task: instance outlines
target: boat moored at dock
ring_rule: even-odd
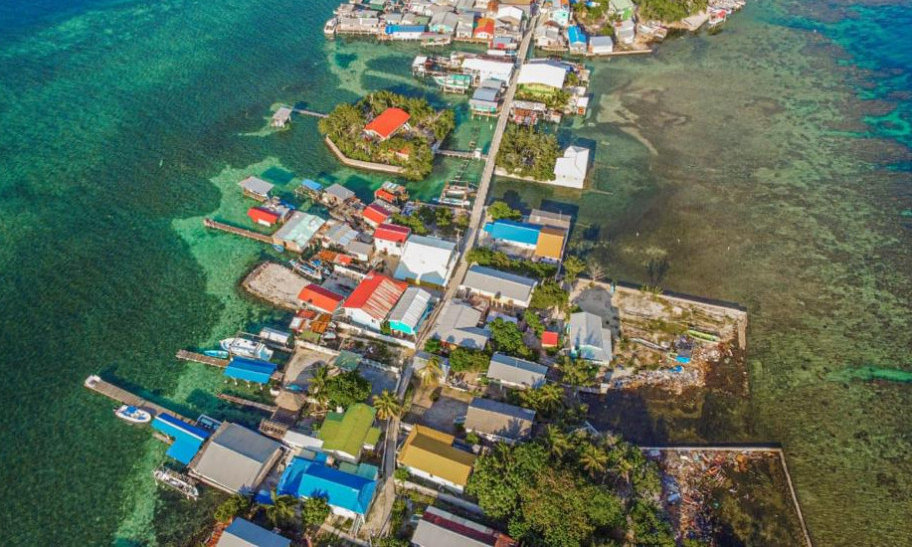
[[[238,356],[264,360],[268,360],[272,358],[273,354],[273,350],[269,349],[265,344],[238,337],[224,339],[220,343],[221,348],[231,354]]]
[[[202,353],[208,357],[212,357],[220,359],[228,359],[230,356],[230,352],[223,350],[206,350]]]
[[[115,415],[119,418],[130,423],[135,423],[139,424],[144,423],[149,423],[152,419],[152,413],[137,407],[129,405],[123,405],[115,410]]]

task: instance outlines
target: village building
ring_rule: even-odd
[[[545,383],[548,367],[540,364],[499,353],[492,355],[486,375],[488,379],[496,382],[506,387],[517,388],[537,388]]]
[[[399,108],[392,107],[386,109],[367,124],[364,129],[365,134],[373,138],[380,140],[386,140],[401,130],[409,130],[408,122],[411,117],[407,112]]]
[[[330,290],[315,284],[309,284],[300,292],[298,297],[304,306],[314,310],[331,314],[335,312],[344,300],[344,296],[338,294]]]
[[[495,20],[485,17],[479,19],[476,24],[473,34],[474,39],[482,41],[489,41],[494,38],[495,26]]]
[[[555,348],[559,346],[559,333],[551,331],[544,331],[541,336],[541,342],[542,348],[546,349]]]
[[[416,336],[423,322],[430,311],[432,295],[426,290],[416,287],[408,287],[392,310],[388,319],[390,330],[409,336]]]
[[[461,67],[464,72],[473,76],[476,84],[489,80],[497,80],[505,84],[510,81],[515,67],[512,62],[474,57],[469,57],[463,61]]]
[[[378,225],[373,235],[375,251],[383,253],[392,256],[401,256],[405,244],[411,232],[410,228],[394,224],[385,223]]]
[[[533,255],[534,258],[547,262],[558,263],[562,260],[566,242],[567,234],[566,230],[547,226],[543,226],[540,231],[538,240]]]
[[[467,432],[472,432],[492,442],[504,442],[510,444],[526,439],[530,436],[533,423],[536,413],[531,410],[490,399],[475,397],[470,404],[468,408],[464,425]]]
[[[372,272],[365,277],[350,296],[343,302],[343,310],[346,317],[356,324],[379,332],[383,323],[407,287],[406,283],[399,282],[376,272]]]
[[[567,32],[568,46],[571,53],[576,54],[585,54],[587,50],[587,38],[581,27],[577,25],[572,25],[567,28]]]
[[[515,38],[512,36],[504,34],[495,34],[490,46],[492,50],[511,51],[518,48],[518,44]]]
[[[374,248],[371,243],[367,243],[358,239],[354,239],[350,241],[343,247],[346,253],[352,256],[357,260],[365,263],[369,261],[373,253]]]
[[[418,523],[411,539],[411,544],[420,547],[515,547],[519,544],[508,536],[489,527],[474,522],[433,506],[429,506],[425,510],[421,519]]]
[[[555,179],[550,183],[559,186],[581,189],[584,185],[588,170],[589,164],[590,149],[577,146],[569,146],[564,152],[563,156],[557,159],[554,169]]]
[[[478,326],[481,320],[482,313],[468,304],[451,300],[444,303],[430,337],[440,340],[444,344],[451,347],[463,347],[469,349],[484,349],[490,337],[490,330]]]
[[[541,229],[541,226],[522,222],[504,219],[499,219],[485,224],[483,230],[487,236],[496,242],[506,244],[521,249],[534,250],[537,245]]]
[[[356,197],[355,193],[341,185],[335,183],[327,187],[324,193],[324,199],[330,206],[339,206],[348,202]]]
[[[291,540],[271,531],[256,525],[249,521],[239,517],[235,517],[230,524],[221,534],[215,547],[290,547],[292,542]]]
[[[374,192],[375,199],[384,201],[392,205],[399,205],[403,202],[407,201],[409,196],[405,187],[399,184],[394,183],[390,181],[386,181],[378,188]]]
[[[510,118],[513,123],[532,126],[536,124],[540,117],[544,117],[548,111],[547,104],[535,101],[515,100],[511,102],[510,111]]]
[[[273,115],[271,119],[270,126],[277,128],[284,128],[290,120],[293,112],[291,108],[282,106]]]
[[[323,443],[320,451],[331,455],[340,460],[358,464],[362,456],[363,451],[374,451],[381,434],[380,429],[373,426],[377,410],[363,402],[352,405],[342,413],[336,412],[328,412],[316,435]]]
[[[455,34],[456,39],[472,39],[475,27],[475,20],[476,16],[474,12],[465,12],[459,14]]]
[[[419,40],[428,28],[424,25],[410,24],[387,24],[384,28],[384,33],[392,39],[395,40]]]
[[[593,55],[606,55],[612,53],[614,44],[611,36],[592,36],[589,40],[588,54]]]
[[[529,62],[523,65],[520,71],[517,83],[523,89],[536,94],[543,95],[547,95],[563,88],[569,68],[563,63],[547,61],[548,62]]]
[[[322,218],[312,214],[296,211],[286,223],[273,235],[273,239],[276,244],[282,245],[287,249],[293,252],[301,252],[309,245],[311,241],[326,221]]]
[[[346,223],[334,220],[330,220],[327,224],[328,228],[322,232],[321,237],[323,246],[333,248],[340,248],[344,249],[350,243],[358,239],[361,232],[359,232]]]
[[[378,203],[374,202],[363,209],[362,213],[362,217],[365,223],[374,228],[384,223],[392,216],[392,212],[382,205]]]
[[[633,44],[635,37],[635,25],[632,19],[628,19],[621,21],[614,24],[614,33],[618,43],[628,45]]]
[[[497,305],[521,308],[527,308],[530,304],[534,289],[537,285],[537,280],[483,266],[474,265],[469,268],[459,289],[470,295],[477,295],[490,300]]]
[[[453,34],[459,22],[459,18],[456,13],[447,11],[442,11],[432,15],[430,22],[430,31],[434,33],[449,35]]]
[[[609,13],[618,15],[621,20],[627,20],[633,17],[636,9],[632,0],[609,0]]]
[[[476,114],[489,116],[498,114],[500,110],[499,88],[487,87],[482,86],[476,89],[469,103],[472,113]]]
[[[591,361],[600,364],[606,365],[610,363],[612,356],[612,350],[611,331],[603,327],[603,322],[600,316],[587,312],[578,312],[571,314],[568,326],[568,344],[571,356]]]
[[[330,467],[321,461],[317,461],[301,457],[295,457],[284,471],[276,489],[279,495],[289,495],[301,499],[316,497],[325,498],[333,514],[360,523],[371,507],[376,489],[376,480]]]
[[[214,487],[229,493],[249,494],[255,492],[261,483],[282,455],[281,445],[277,442],[241,426],[224,421],[188,465],[190,475]]]
[[[406,243],[400,260],[394,275],[395,279],[412,281],[419,284],[427,284],[439,286],[445,286],[458,260],[458,255],[455,242],[426,236],[411,235]]]
[[[255,176],[250,176],[239,182],[239,185],[242,189],[245,196],[252,198],[258,201],[267,201],[270,197],[270,193],[274,187],[274,185]]]
[[[544,226],[559,228],[565,231],[569,231],[572,225],[572,216],[560,213],[547,211],[537,209],[532,209],[526,219],[528,223]]]
[[[262,226],[268,227],[272,227],[282,219],[281,214],[274,210],[264,207],[252,207],[246,212],[251,221]]]
[[[415,425],[412,429],[397,456],[397,462],[399,466],[406,469],[410,474],[458,492],[462,493],[467,483],[476,459],[474,454],[453,446],[455,440],[454,436],[425,426]]]
[[[549,11],[547,20],[556,24],[563,28],[567,27],[570,23],[571,13],[569,2],[562,0],[555,0],[552,4],[551,10]]]
[[[561,33],[559,24],[543,24],[536,27],[534,34],[535,45],[539,48],[549,50],[557,50],[564,49],[565,45],[565,40]]]

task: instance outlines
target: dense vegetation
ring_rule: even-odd
[[[680,20],[707,8],[707,0],[634,0],[639,7],[639,17],[644,20],[649,20],[653,19],[666,22],[672,22]]]
[[[534,441],[513,446],[502,444],[479,458],[467,488],[488,516],[506,522],[509,535],[528,545],[549,545],[570,546],[596,544],[675,545],[671,529],[657,505],[661,484],[655,463],[647,461],[638,448],[611,437],[592,437],[582,433],[569,434],[552,424],[543,436]]]
[[[482,350],[475,350],[461,347],[457,347],[450,352],[449,357],[449,363],[450,367],[453,372],[480,372],[486,370],[490,361],[491,354]],[[425,349],[429,348],[426,344]]]
[[[499,318],[497,318],[488,325],[491,332],[491,341],[494,350],[509,355],[525,359],[531,359],[533,356],[533,350],[527,346],[524,341],[522,332],[515,323]]]
[[[510,173],[534,178],[540,180],[554,180],[553,170],[557,159],[560,155],[560,149],[557,138],[553,135],[540,132],[531,127],[523,127],[511,124],[507,127],[496,161],[497,165]]]
[[[549,281],[539,285],[534,289],[530,303],[530,307],[534,309],[548,310],[556,308],[562,311],[569,309],[569,293],[561,288],[557,282]]]
[[[398,213],[391,217],[391,223],[409,227],[415,235],[427,235],[433,228],[441,234],[447,236],[451,235],[457,230],[463,231],[468,227],[469,215],[465,214],[454,215],[451,209],[444,207],[434,209],[424,204],[410,215]]]
[[[363,402],[367,400],[371,393],[371,383],[355,371],[350,371],[339,374],[328,379],[325,389],[326,396],[329,402],[334,406],[341,406],[346,408],[356,403]]]
[[[466,260],[471,264],[477,264],[483,266],[488,266],[497,269],[516,273],[540,279],[544,279],[552,277],[556,274],[557,268],[555,265],[541,262],[533,262],[526,260],[514,259],[502,252],[480,247],[475,247],[467,253]]]
[[[404,167],[404,177],[416,180],[423,179],[432,170],[433,158],[432,145],[443,140],[455,128],[455,119],[452,110],[435,111],[425,99],[404,96],[388,91],[381,91],[367,95],[355,104],[340,104],[324,119],[320,120],[318,127],[321,133],[329,138],[347,157],[358,160],[380,163]],[[411,130],[406,133],[400,133],[384,141],[378,141],[364,137],[363,130],[368,121],[390,107],[398,107],[409,113]]]
[[[488,216],[495,220],[505,219],[512,220],[520,220],[523,216],[521,211],[512,208],[506,203],[502,201],[494,201],[488,206],[487,211]]]

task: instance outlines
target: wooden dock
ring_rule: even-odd
[[[130,392],[102,379],[98,376],[93,375],[88,377],[84,382],[84,386],[89,389],[105,396],[121,404],[124,404],[147,410],[152,411],[157,415],[166,414],[192,425],[196,425],[194,421],[187,418],[158,404],[142,398]]]
[[[199,363],[218,368],[226,368],[230,361],[226,359],[220,359],[202,354],[180,349],[176,354],[176,358],[179,360],[194,362]]]
[[[209,218],[204,218],[203,222],[205,227],[230,233],[239,236],[258,241],[264,243],[272,245],[274,241],[272,236],[222,223]]]
[[[224,393],[221,393],[216,396],[220,399],[227,401],[240,406],[250,407],[270,413],[275,412],[278,407],[276,406],[249,400],[244,398]]]
[[[487,158],[484,154],[478,153],[471,151],[466,151],[443,149],[438,149],[436,153],[443,156],[454,157],[466,159],[477,160],[486,160]]]
[[[306,109],[300,108],[292,108],[293,112],[303,115],[320,118],[327,118],[328,114],[318,112]]]

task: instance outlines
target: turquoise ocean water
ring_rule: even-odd
[[[264,175],[288,191],[301,176],[342,182],[364,194],[384,179],[339,168],[319,141],[313,119],[298,119],[290,131],[268,131],[268,115],[277,102],[303,102],[318,111],[378,88],[420,91],[407,69],[417,47],[323,40],[322,25],[336,2],[275,0],[47,1],[0,6],[0,339],[0,405],[0,545],[180,544],[204,526],[214,497],[192,506],[156,491],[150,471],[163,460],[164,448],[143,429],[126,427],[111,416],[112,404],[80,387],[86,375],[98,372],[187,413],[249,420],[213,398],[222,383],[216,373],[175,362],[177,348],[210,346],[233,331],[280,317],[237,291],[237,280],[269,251],[256,244],[202,230],[204,215],[242,223],[244,207],[235,183],[248,174]],[[580,195],[498,181],[494,192],[530,206],[546,199],[576,207],[580,222],[574,234],[575,247],[604,261],[611,275],[645,282],[644,259],[664,252],[672,258],[664,287],[745,303],[751,312],[751,401],[728,406],[711,401],[683,434],[717,441],[732,438],[782,441],[792,456],[796,480],[814,536],[825,545],[900,544],[912,534],[905,516],[912,512],[908,383],[833,381],[829,373],[855,367],[910,368],[911,222],[901,212],[912,207],[909,166],[912,45],[907,28],[912,14],[906,2],[824,3],[778,0],[753,3],[718,35],[671,40],[654,57],[600,62],[595,66],[593,111],[563,128],[562,137],[587,139],[598,151],[593,188]],[[460,169],[459,162],[445,162],[413,193],[427,198]],[[460,127],[453,148],[490,135],[490,125],[478,122]],[[464,99],[452,103],[464,120]]]

